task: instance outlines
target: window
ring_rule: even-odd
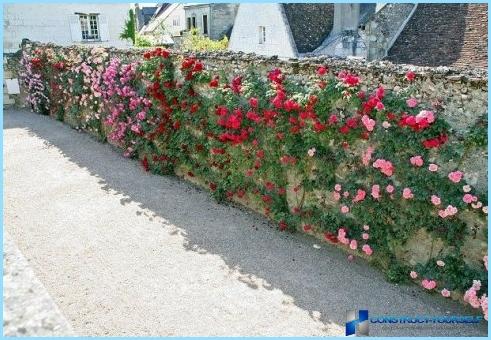
[[[265,26],[259,26],[259,44],[264,44],[266,41],[266,30]]]
[[[188,17],[187,20],[187,29],[190,30],[193,28],[196,28],[196,17],[194,16],[190,17]]]
[[[208,20],[207,15],[203,15],[203,34],[208,34]]]
[[[173,26],[179,26],[180,24],[180,18],[178,17],[174,17],[173,20]]]
[[[79,14],[80,26],[81,24],[82,41],[96,41],[100,40],[100,35],[98,19],[98,14]]]

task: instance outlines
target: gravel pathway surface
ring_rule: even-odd
[[[469,315],[472,310],[457,303],[424,293],[416,286],[399,286],[386,282],[380,272],[358,259],[350,263],[342,251],[324,244],[318,249],[316,240],[306,235],[279,232],[262,217],[236,207],[215,203],[208,193],[173,177],[157,176],[145,173],[135,161],[125,159],[109,145],[99,143],[92,138],[48,117],[19,110],[4,112],[4,211],[5,228],[78,335],[173,335],[180,336],[203,335],[343,335],[346,310],[368,309],[371,315]],[[476,325],[457,325],[381,326],[370,323],[370,335],[422,336],[426,335],[485,336],[487,331],[487,322]]]

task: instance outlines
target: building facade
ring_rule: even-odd
[[[16,52],[24,38],[34,41],[49,42],[64,46],[79,44],[91,46],[111,46],[122,48],[131,46],[131,42],[119,38],[128,17],[130,5],[117,3],[111,4],[73,3],[37,3],[35,4],[4,4],[4,53],[11,53]]]
[[[148,23],[139,30],[140,34],[150,38],[154,43],[166,45],[174,45],[182,36],[183,31],[186,30],[185,21],[185,13],[183,4],[176,3],[172,4],[160,4],[155,13]]]
[[[306,52],[310,52],[317,48],[329,34],[333,26],[334,14],[334,4],[280,4],[276,3],[262,4],[248,4],[244,3],[239,6],[229,45],[230,50],[271,56],[275,55],[282,58],[295,58]]]
[[[186,30],[197,29],[199,33],[208,37],[213,40],[220,40],[225,36],[230,37],[230,36],[239,5],[237,4],[229,4],[209,3],[207,4],[202,4],[184,5]]]

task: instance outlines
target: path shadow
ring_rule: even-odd
[[[122,205],[134,202],[146,210],[139,213],[150,219],[160,216],[179,228],[175,229],[163,228],[165,232],[182,235],[185,239],[183,246],[186,250],[201,253],[215,254],[221,257],[228,267],[224,269],[237,274],[239,280],[252,289],[278,289],[292,298],[284,303],[291,303],[308,312],[312,319],[322,321],[326,326],[333,323],[344,327],[346,310],[368,309],[371,315],[440,315],[448,313],[455,315],[467,315],[475,312],[455,302],[431,296],[415,286],[399,286],[386,282],[382,274],[359,259],[349,263],[345,252],[323,243],[321,250],[313,247],[319,241],[300,233],[292,234],[280,232],[260,215],[230,205],[218,204],[210,197],[209,193],[172,176],[157,176],[144,172],[137,162],[126,159],[109,144],[101,144],[88,135],[71,129],[65,125],[48,117],[22,111],[6,111],[4,115],[4,129],[21,128],[46,141],[47,147],[56,147],[72,162],[87,170],[98,179],[102,189],[111,194],[123,195]],[[415,335],[486,336],[486,323],[478,326],[460,326],[413,328],[387,328],[371,329],[370,335]],[[147,209],[154,213],[148,216]]]

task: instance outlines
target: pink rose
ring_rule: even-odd
[[[434,195],[433,196],[432,194],[431,199],[432,204],[436,206],[441,204],[441,200],[438,196]]]
[[[375,199],[379,199],[380,197],[380,186],[378,185],[373,185],[371,191],[371,196]]]
[[[429,171],[436,172],[438,169],[438,165],[432,163],[428,165],[430,166],[428,167]]]
[[[360,189],[358,189],[356,195],[352,201],[355,202],[363,201],[364,200],[366,196],[366,192],[364,190]]]
[[[348,207],[344,205],[341,207],[341,211],[344,215],[345,214],[349,212],[349,207]]]
[[[403,191],[403,195],[402,195],[404,199],[410,199],[414,197],[414,196],[410,188],[404,188]]]
[[[368,240],[369,238],[369,234],[367,233],[362,233],[362,237],[364,240]]]
[[[436,261],[437,266],[442,267],[446,266],[445,265],[445,262],[441,260],[437,260],[439,261]]]
[[[341,238],[346,236],[346,230],[344,228],[340,228],[339,230],[338,228],[338,238]]]
[[[373,250],[371,248],[368,244],[366,244],[362,246],[362,250],[366,255],[371,256],[373,254]]]
[[[339,191],[338,192],[342,190],[342,188],[340,184],[336,184],[334,187],[335,191]]]
[[[383,128],[387,129],[392,126],[391,125],[389,122],[385,121],[384,120],[382,124]]]
[[[418,104],[418,100],[415,98],[413,97],[406,100],[406,102],[408,107],[413,108],[417,106]]]
[[[441,295],[444,297],[450,297],[450,291],[445,288],[441,291]]]
[[[438,214],[441,218],[446,218],[447,216],[447,214],[445,210],[440,210],[439,209]]]
[[[474,196],[470,194],[465,194],[463,197],[463,201],[468,204],[472,203],[473,202],[473,198]]]
[[[473,202],[471,205],[474,209],[478,209],[482,207],[482,202],[478,202],[474,204]]]
[[[364,114],[361,120],[363,124],[367,130],[368,131],[373,131],[374,128],[376,124],[375,120],[371,119],[369,116],[365,115]]]
[[[411,271],[410,273],[410,277],[413,279],[415,279],[419,276],[418,275],[415,271]]]
[[[449,173],[448,177],[452,182],[457,183],[461,180],[463,176],[463,172],[459,171],[455,171],[450,173]]]
[[[421,167],[423,164],[423,160],[421,156],[417,155],[410,158],[410,163],[414,166]]]
[[[357,246],[357,241],[355,240],[351,240],[350,244],[349,245],[350,249],[355,250],[357,249],[358,245]]]
[[[389,184],[390,185],[387,185],[386,189],[387,193],[393,193],[395,189],[394,186],[393,186]]]
[[[424,279],[421,284],[425,289],[430,290],[434,289],[436,286],[437,285],[435,281],[433,280]]]
[[[457,208],[451,205],[448,205],[446,209],[445,209],[447,216],[452,216],[456,214],[457,214],[458,210]]]
[[[362,154],[362,163],[366,166],[368,166],[371,158],[372,153],[374,152],[374,148],[370,146],[369,146],[366,151]]]
[[[369,230],[369,226],[368,225],[364,225],[363,228],[363,230],[368,231]]]

